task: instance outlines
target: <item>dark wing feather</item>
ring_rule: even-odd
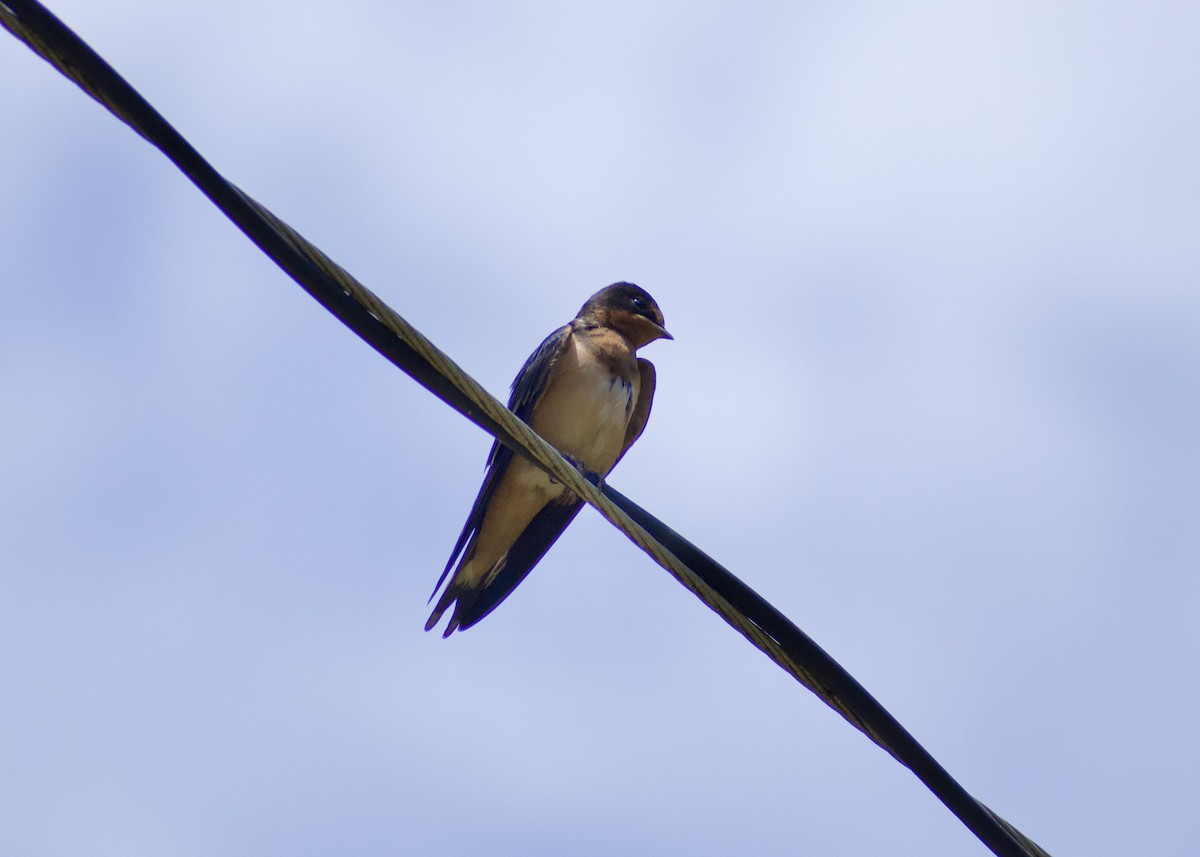
[[[508,406],[518,417],[527,422],[535,406],[544,392],[552,367],[564,351],[571,332],[571,325],[568,324],[554,331],[543,341],[526,362],[512,384]]]
[[[654,365],[644,358],[638,358],[638,365],[640,376],[639,396],[627,427],[623,447],[621,452],[617,459],[618,462],[644,431],[651,411],[656,384],[656,371]]]
[[[474,592],[472,600],[456,609],[452,625],[458,630],[466,629],[483,619],[493,610],[521,583],[554,543],[582,508],[582,501],[575,499],[566,503],[553,502],[544,507],[535,517],[514,543],[506,555],[502,569],[492,581]]]
[[[550,334],[526,361],[513,383],[508,408],[526,423],[544,390],[552,366],[564,351],[571,326],[566,325]],[[477,532],[489,503],[514,454],[510,449],[497,441],[493,444],[487,460],[487,471],[483,483],[444,570],[430,598],[437,594],[461,555]]]

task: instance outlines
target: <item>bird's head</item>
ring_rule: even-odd
[[[638,348],[657,339],[674,339],[665,328],[663,315],[656,302],[645,290],[634,284],[626,282],[619,282],[608,286],[593,295],[580,310],[578,318],[592,324],[604,325],[613,329],[627,338]]]

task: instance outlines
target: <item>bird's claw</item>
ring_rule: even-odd
[[[580,461],[569,455],[564,454],[563,457],[591,484],[599,488],[603,482],[603,475],[598,472],[587,469]],[[559,484],[561,481],[552,475],[549,477],[551,484]]]

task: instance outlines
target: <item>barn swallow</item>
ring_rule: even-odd
[[[595,483],[603,479],[642,433],[650,413],[656,382],[654,365],[636,355],[637,349],[657,339],[674,339],[665,328],[662,312],[649,294],[634,284],[619,281],[592,295],[572,321],[550,334],[526,361],[512,385],[508,407]],[[578,513],[583,501],[527,459],[495,441],[488,458],[485,479],[433,595],[437,594],[458,560],[457,567],[424,628],[432,630],[452,603],[455,607],[443,636],[471,627],[487,615],[520,584]]]

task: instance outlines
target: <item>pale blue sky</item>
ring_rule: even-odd
[[[1200,633],[1200,20],[1196,3],[613,3],[609,4],[365,2],[276,4],[58,0],[51,5],[228,176],[340,261],[500,396],[529,351],[603,284],[635,280],[655,295],[677,340],[645,349],[660,371],[654,417],[611,481],[748,580],[853,672],[975,794],[1057,855],[1183,854],[1194,848]],[[984,854],[986,850],[909,774],[784,675],[591,512],[584,513],[518,592],[480,626],[446,641],[422,631],[430,593],[477,489],[489,441],[350,335],[269,263],[161,156],[6,34],[0,40],[0,255],[0,385],[6,405],[0,428],[0,853],[38,855],[469,855]]]

